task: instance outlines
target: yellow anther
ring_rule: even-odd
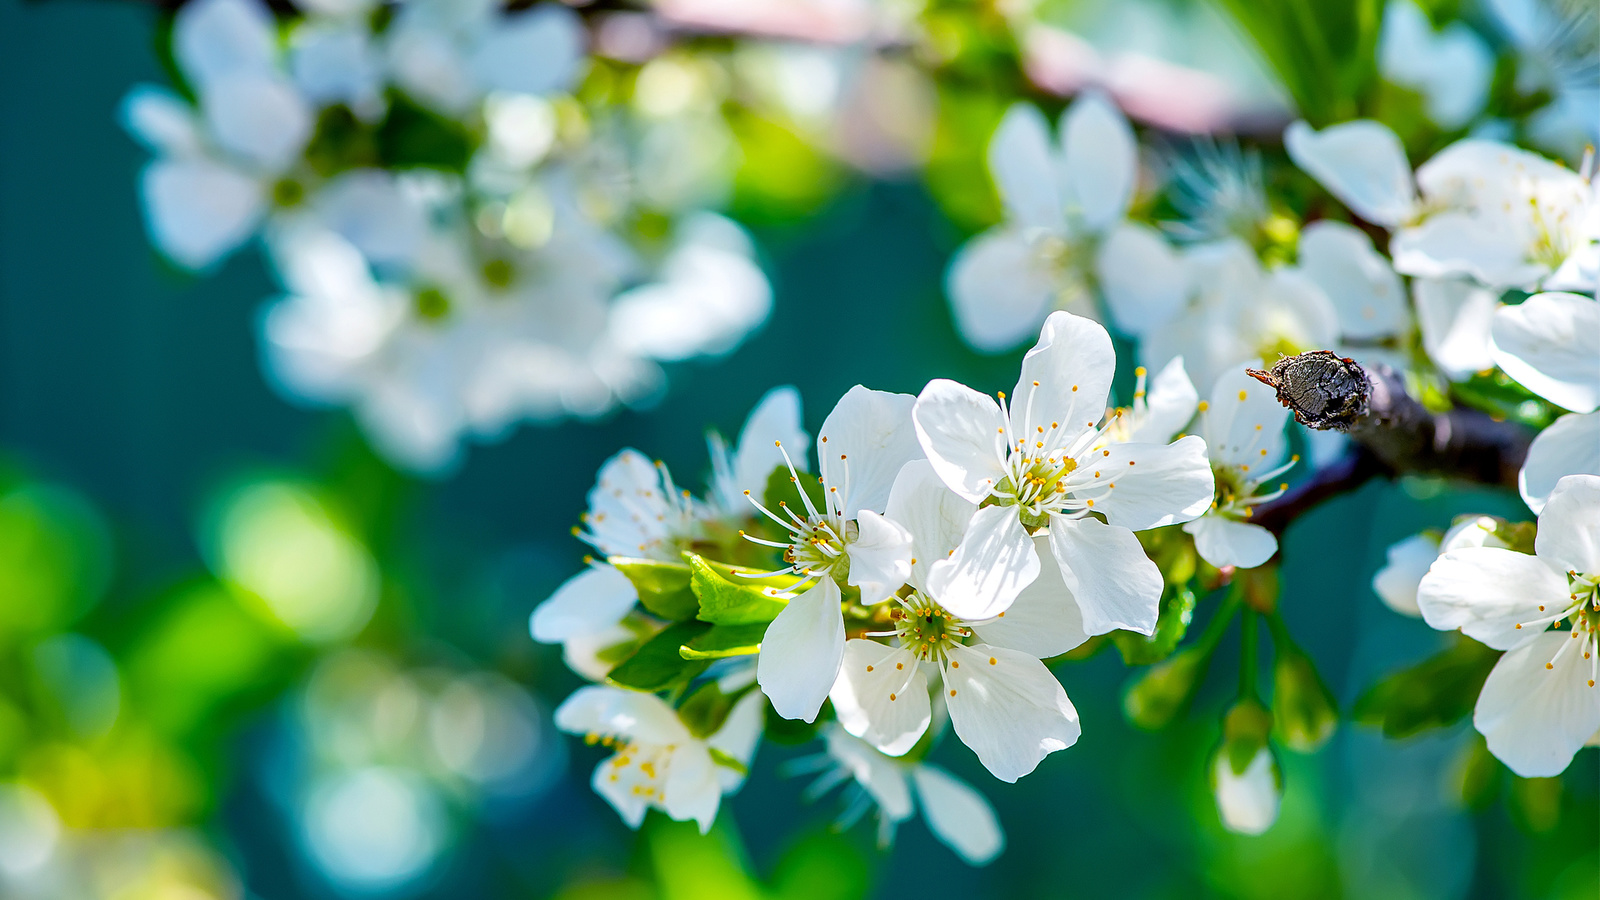
[[[1198,411],[1202,412],[1206,412],[1209,408],[1209,403],[1206,401],[1200,401],[1198,405]]]

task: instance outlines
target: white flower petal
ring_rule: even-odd
[[[1078,519],[1053,518],[1050,525],[1049,538],[1053,555],[1060,566],[1064,581],[1082,609],[1083,627],[1091,636],[1121,628],[1148,635],[1153,633],[1158,619],[1163,582],[1159,569],[1146,555],[1136,536],[1128,529],[1102,523],[1092,518]]]
[[[838,586],[829,576],[823,576],[815,585],[790,601],[766,629],[757,661],[758,680],[776,712],[785,718],[813,722],[838,673],[844,652],[845,633],[841,607],[842,597]]]
[[[1110,524],[1135,531],[1190,521],[1208,510],[1215,494],[1215,484],[1211,465],[1207,458],[1207,443],[1198,436],[1189,435],[1171,444],[1141,443],[1113,443],[1105,447],[1103,455],[1093,455],[1075,474],[1080,476],[1104,473],[1111,486],[1098,496],[1093,510],[1103,513]]]
[[[196,270],[207,270],[252,236],[264,213],[266,198],[262,184],[235,169],[200,158],[155,161],[145,169],[141,183],[144,210],[151,237],[161,251],[179,265]]]
[[[1386,126],[1371,120],[1354,120],[1316,131],[1303,121],[1292,123],[1284,133],[1285,147],[1292,160],[1359,216],[1373,224],[1396,226],[1410,215],[1414,202],[1411,169],[1399,138]]]
[[[361,119],[368,122],[376,121],[385,111],[386,105],[382,92],[385,85],[381,57],[364,22],[305,21],[294,29],[290,50],[290,70],[296,85],[308,99],[320,105],[344,104]]]
[[[988,149],[989,168],[1003,203],[1012,218],[1026,228],[1059,229],[1064,225],[1063,204],[1058,192],[1048,124],[1038,109],[1029,104],[1017,103],[1008,110],[995,132]]]
[[[730,478],[720,480],[717,488],[724,504],[733,509],[743,509],[748,506],[742,495],[742,491],[763,492],[768,478],[774,469],[783,464],[783,456],[776,445],[779,441],[797,462],[806,459],[812,441],[802,426],[800,393],[792,385],[771,389],[751,412],[740,433],[729,471]]]
[[[1063,196],[1068,214],[1094,232],[1103,231],[1123,218],[1132,198],[1137,172],[1137,145],[1133,132],[1124,115],[1104,93],[1091,90],[1080,94],[1063,115],[1060,126]]]
[[[721,728],[707,739],[708,746],[747,766],[750,764],[764,729],[765,702],[759,691],[749,691],[734,704]],[[734,769],[718,765],[715,771],[723,793],[730,793],[743,783],[744,776]]]
[[[1588,575],[1600,575],[1600,476],[1581,474],[1563,477],[1557,484],[1539,517],[1535,545],[1537,556],[1556,572],[1574,571]]]
[[[624,737],[644,743],[664,745],[682,743],[694,740],[673,709],[655,695],[608,686],[585,686],[572,693],[557,709],[553,720],[559,729],[570,734]]]
[[[966,386],[947,379],[934,379],[928,383],[916,399],[913,409],[913,422],[922,448],[935,471],[954,492],[975,503],[981,502],[1006,475],[1002,462],[1005,458],[1005,420],[999,406],[993,399]]]
[[[1584,640],[1573,640],[1566,631],[1548,631],[1507,652],[1495,666],[1484,685],[1474,713],[1474,725],[1486,738],[1490,751],[1517,774],[1526,778],[1559,776],[1600,725],[1600,688],[1589,687],[1593,660],[1585,660],[1581,651]]]
[[[1387,259],[1375,250],[1369,237],[1358,229],[1341,222],[1321,220],[1307,225],[1300,235],[1299,267],[1324,291],[1338,315],[1340,332],[1345,339],[1368,339],[1405,334],[1409,329],[1410,314],[1402,282]]]
[[[1010,350],[1033,336],[1053,305],[1061,286],[1059,276],[1043,259],[1040,251],[1021,230],[1008,224],[985,232],[969,240],[956,253],[946,274],[946,288],[958,332],[971,347],[987,354]]]
[[[1245,369],[1260,366],[1256,361],[1231,368],[1219,377],[1213,389],[1209,405],[1203,418],[1207,452],[1214,462],[1233,467],[1248,466],[1245,472],[1262,471],[1276,466],[1285,452],[1284,426],[1289,418],[1289,410],[1278,401],[1273,390],[1250,376]]]
[[[1184,260],[1159,231],[1143,223],[1123,222],[1115,227],[1100,245],[1096,257],[1096,273],[1114,324],[1124,334],[1139,336],[1167,322],[1186,301],[1191,287],[1190,275]]]
[[[1372,581],[1373,590],[1389,608],[1398,613],[1416,618],[1422,616],[1417,599],[1419,584],[1440,552],[1440,541],[1426,534],[1418,534],[1404,539],[1386,548],[1386,564],[1376,572]]]
[[[1218,513],[1213,513],[1201,517],[1184,525],[1184,530],[1194,536],[1196,551],[1206,562],[1216,567],[1233,566],[1240,568],[1252,568],[1262,565],[1277,551],[1277,539],[1271,532],[1261,526],[1237,521]]]
[[[1546,617],[1567,604],[1566,581],[1536,556],[1498,548],[1478,547],[1450,551],[1440,556],[1419,585],[1417,601],[1424,620],[1436,630],[1459,630],[1495,649],[1508,649],[1529,635],[1517,625]],[[1554,607],[1547,613],[1540,607]]]
[[[1083,628],[1081,608],[1064,581],[1062,574],[1049,549],[1047,535],[1038,535],[1032,539],[1040,559],[1041,570],[1038,578],[1022,590],[1010,607],[997,617],[972,627],[982,643],[1023,652],[1041,659],[1047,659],[1070,651],[1086,642],[1090,636]]]
[[[543,94],[566,89],[577,75],[584,56],[586,33],[577,15],[570,10],[555,4],[542,4],[528,11],[503,16],[479,43],[470,60],[471,72],[483,90],[531,94]]]
[[[671,755],[671,761],[661,793],[661,808],[671,818],[678,821],[696,821],[701,834],[706,834],[715,820],[721,797],[721,785],[717,777],[717,766],[702,744],[696,743],[676,748]]]
[[[1115,371],[1115,353],[1108,331],[1096,321],[1059,310],[1046,319],[1037,343],[1023,358],[1019,379],[1009,400],[1012,438],[1031,440],[1038,426],[1050,431],[1053,422],[1060,422],[1053,444],[1061,446],[1097,423],[1104,416]]]
[[[273,173],[285,171],[301,153],[312,133],[313,117],[309,105],[286,80],[272,75],[237,74],[225,76],[209,84],[201,96],[201,107],[208,127],[219,145],[235,155]]]
[[[1424,347],[1429,356],[1445,375],[1453,380],[1462,380],[1477,372],[1492,368],[1494,364],[1490,335],[1499,293],[1460,278],[1443,280],[1418,278],[1412,281],[1412,291]]]
[[[650,805],[642,792],[633,792],[634,782],[625,783],[611,778],[616,769],[609,758],[597,764],[591,778],[591,786],[595,793],[607,801],[627,826],[636,830],[640,827]]]
[[[1542,511],[1549,496],[1559,480],[1568,475],[1579,474],[1600,475],[1600,412],[1564,415],[1535,437],[1528,450],[1526,460],[1519,474],[1519,490],[1526,503],[1536,514]]]
[[[1038,577],[1041,565],[1031,539],[1021,524],[1016,507],[995,505],[979,509],[972,517],[960,544],[951,556],[934,562],[927,577],[929,594],[957,618],[972,620],[989,618],[1007,609],[1024,588]]]
[[[1531,286],[1551,271],[1549,266],[1527,260],[1523,242],[1509,221],[1498,217],[1473,215],[1466,212],[1448,211],[1431,215],[1419,225],[1403,228],[1396,232],[1390,245],[1395,271],[1420,278],[1444,278],[1467,275],[1486,285],[1499,288]]]
[[[403,188],[399,179],[387,171],[375,169],[357,169],[339,175],[318,189],[312,202],[318,220],[357,247],[363,255],[379,266],[408,266],[421,251],[428,229],[426,213],[422,205]]]
[[[885,755],[869,744],[851,735],[835,722],[823,727],[823,736],[830,756],[847,770],[876,803],[884,816],[892,822],[900,822],[910,818],[914,811],[910,785],[904,765]]]
[[[1062,686],[1040,660],[1025,653],[979,644],[949,647],[950,663],[944,669],[946,700],[955,732],[995,777],[1010,784],[1033,771],[1048,754],[1073,746],[1082,732],[1077,713]]]
[[[264,5],[250,0],[198,0],[184,6],[174,19],[172,38],[173,52],[180,67],[196,88],[203,92],[216,79],[238,72],[265,73],[275,65],[275,27],[271,16]]]
[[[940,841],[952,849],[966,862],[975,866],[983,865],[994,859],[1004,848],[1004,835],[992,806],[982,794],[967,784],[932,764],[922,764],[913,768],[911,773],[928,827]]]
[[[594,566],[569,579],[553,594],[536,608],[530,619],[531,632],[534,639],[545,643],[563,642],[576,636],[603,631],[617,624],[633,607],[638,598],[636,589],[626,576],[611,566]]]
[[[1495,362],[1514,379],[1549,401],[1582,414],[1600,409],[1600,301],[1576,294],[1553,292],[1532,295],[1520,305],[1503,307],[1495,312],[1492,329]]]
[[[917,743],[931,721],[931,706],[926,678],[917,660],[910,652],[863,639],[853,639],[846,642],[843,661],[838,679],[829,695],[840,723],[848,732],[891,756],[903,756]]]
[[[896,478],[886,509],[886,516],[907,529],[913,537],[913,564],[907,581],[920,589],[927,590],[927,574],[934,562],[946,558],[958,547],[977,508],[976,504],[951,491],[939,477],[927,459],[918,459],[907,463]]]
[[[127,131],[150,150],[167,155],[192,156],[200,153],[201,145],[198,123],[189,104],[167,89],[146,85],[136,85],[125,98],[119,109],[119,120]]]
[[[853,518],[861,510],[881,511],[885,508],[894,480],[906,462],[924,456],[916,432],[911,426],[911,415],[916,399],[911,395],[872,390],[856,384],[841,398],[821,426],[817,448],[821,476],[828,489],[837,491],[842,501],[844,518]]]
[[[913,552],[913,540],[911,532],[897,522],[869,510],[860,510],[858,517],[858,537],[846,547],[850,560],[848,583],[861,589],[861,603],[871,605],[890,598],[910,577]]]
[[[1130,431],[1129,441],[1169,443],[1175,435],[1186,427],[1195,414],[1198,406],[1199,396],[1185,369],[1182,357],[1178,356],[1169,361],[1148,383],[1146,417]]]

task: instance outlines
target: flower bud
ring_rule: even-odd
[[[1124,697],[1124,712],[1132,723],[1144,729],[1155,730],[1166,727],[1186,706],[1206,672],[1210,654],[1197,647],[1190,647],[1151,667],[1129,687]]]
[[[1263,833],[1274,823],[1280,806],[1283,782],[1280,768],[1268,742],[1268,735],[1272,726],[1272,715],[1255,699],[1241,699],[1231,708],[1224,720],[1223,739],[1213,757],[1210,768],[1213,789],[1221,821],[1227,829],[1236,833],[1255,835]]]
[[[1278,736],[1284,745],[1298,752],[1311,752],[1320,747],[1335,732],[1338,722],[1337,703],[1309,657],[1296,647],[1280,645],[1274,668],[1274,687],[1272,710]]]

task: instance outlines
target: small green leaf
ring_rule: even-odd
[[[671,625],[644,644],[630,657],[608,673],[608,680],[623,687],[652,692],[686,684],[710,665],[709,660],[686,660],[679,653],[681,647],[709,629],[705,623],[689,621]]]
[[[1162,661],[1171,655],[1186,633],[1192,618],[1196,602],[1195,594],[1186,587],[1168,587],[1162,596],[1157,626],[1154,633],[1147,637],[1139,633],[1119,630],[1110,635],[1127,665],[1149,665]]]
[[[733,770],[742,776],[749,776],[748,767],[743,763],[727,753],[715,747],[708,747],[709,753],[715,763],[719,765]]]
[[[611,557],[608,562],[630,579],[639,595],[642,605],[652,613],[670,621],[680,621],[693,618],[700,605],[690,589],[690,567],[683,563],[646,559]]]
[[[755,578],[739,574],[742,570],[709,561],[697,555],[688,555],[693,594],[698,597],[698,619],[720,625],[763,625],[773,620],[787,604],[787,599],[775,595],[776,591],[791,587],[801,579],[790,576]]]
[[[720,730],[732,708],[733,698],[723,693],[716,681],[710,681],[695,690],[680,706],[678,712],[680,719],[695,737],[704,739]]]
[[[1388,677],[1368,689],[1355,703],[1353,717],[1364,723],[1381,726],[1386,737],[1405,738],[1430,729],[1452,725],[1471,712],[1489,672],[1498,660],[1501,653],[1469,638],[1458,636],[1453,646],[1423,662]]]
[[[714,659],[755,654],[759,651],[760,643],[767,627],[765,623],[744,625],[717,625],[680,647],[680,655],[685,659]]]

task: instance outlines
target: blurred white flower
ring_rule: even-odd
[[[941,768],[926,762],[909,762],[882,754],[869,744],[854,737],[834,722],[823,726],[826,753],[818,762],[827,767],[806,791],[807,799],[816,799],[844,781],[853,779],[857,794],[835,827],[846,828],[875,805],[879,815],[879,845],[885,848],[892,842],[894,828],[911,817],[919,805],[932,834],[970,865],[981,866],[993,860],[1004,848],[1005,838],[993,808],[981,793]]]
[[[522,12],[504,12],[494,0],[410,0],[400,6],[384,37],[389,72],[395,83],[414,99],[448,114],[460,115],[493,91],[539,95],[567,89],[581,71],[587,35],[575,13],[556,3],[543,3]]]
[[[913,414],[918,436],[936,473],[958,495],[981,506],[952,557],[939,561],[929,576],[930,588],[947,610],[964,618],[983,619],[1004,611],[1023,588],[1057,564],[1084,610],[1084,618],[1092,634],[1123,627],[1149,634],[1155,626],[1162,579],[1133,532],[1183,522],[1201,515],[1212,501],[1214,486],[1202,439],[1190,436],[1173,443],[1107,443],[1110,422],[1103,423],[1116,359],[1110,337],[1100,324],[1065,312],[1051,313],[1034,348],[1026,356],[1008,407],[946,378],[931,381],[918,396]],[[1030,533],[1047,526],[1052,555],[1043,566]]]
[[[1340,339],[1339,351],[1365,363],[1384,362],[1397,369],[1405,369],[1403,351],[1415,326],[1402,281],[1389,260],[1375,249],[1370,238],[1355,227],[1340,222],[1320,220],[1307,225],[1300,234],[1298,268],[1322,290],[1337,316]]]
[[[1562,416],[1536,436],[1529,447],[1525,462],[1519,473],[1519,491],[1530,509],[1540,513],[1558,482],[1567,475],[1580,474],[1600,475],[1600,411],[1583,414],[1573,413]]]
[[[1172,154],[1168,166],[1171,200],[1181,220],[1163,225],[1179,239],[1194,242],[1222,240],[1231,236],[1249,240],[1269,216],[1260,155],[1255,149],[1243,150],[1236,141],[1223,142],[1195,140],[1188,152]],[[1118,273],[1121,278],[1138,278],[1140,273]]]
[[[1473,724],[1486,738],[1489,750],[1515,773],[1525,778],[1557,776],[1568,767],[1574,754],[1600,729],[1600,688],[1596,688],[1600,631],[1600,475],[1574,475],[1561,479],[1540,514],[1533,555],[1492,547],[1467,548],[1444,553],[1419,585],[1418,604],[1426,623],[1439,630],[1459,630],[1495,649],[1506,651],[1489,675],[1476,705]]]
[[[1249,360],[1277,360],[1280,356],[1335,346],[1340,336],[1340,318],[1329,298],[1306,272],[1288,267],[1264,271],[1255,253],[1239,239],[1196,245],[1185,250],[1185,261],[1192,276],[1193,289],[1175,315],[1164,321],[1156,321],[1142,335],[1139,351],[1142,364],[1156,370],[1180,356],[1195,385],[1207,392],[1224,371]],[[1371,287],[1358,287],[1364,293]]]
[[[1270,531],[1249,521],[1255,506],[1279,497],[1287,486],[1270,484],[1298,461],[1298,456],[1283,462],[1287,447],[1283,432],[1290,412],[1276,398],[1274,391],[1247,375],[1243,365],[1230,370],[1217,380],[1208,403],[1201,404],[1202,430],[1216,485],[1216,496],[1206,514],[1183,525],[1184,531],[1194,536],[1196,552],[1212,566],[1252,568],[1267,562],[1278,549],[1277,539]]]
[[[304,191],[291,174],[313,129],[313,109],[281,69],[272,19],[265,8],[250,0],[199,0],[181,7],[173,24],[173,53],[199,102],[198,110],[166,89],[139,85],[125,98],[120,115],[125,128],[158,155],[142,174],[141,191],[148,230],[159,249],[174,262],[189,269],[206,270],[253,236],[271,207],[298,203]]]
[[[1082,314],[1094,314],[1093,284],[1100,282],[1119,328],[1130,331],[1140,318],[1134,310],[1168,310],[1182,300],[1181,264],[1160,235],[1149,227],[1124,221],[1138,175],[1135,135],[1119,110],[1103,94],[1086,93],[1073,103],[1059,122],[1059,147],[1052,145],[1048,124],[1036,108],[1022,103],[1009,109],[989,145],[989,167],[1007,214],[1006,222],[972,239],[958,251],[947,273],[947,286],[958,329],[967,342],[985,353],[1010,349],[1031,336],[1054,308]]]
[[[1247,835],[1260,835],[1270,828],[1277,818],[1282,796],[1281,772],[1270,748],[1262,745],[1242,772],[1235,772],[1225,752],[1215,754],[1212,771],[1215,798],[1222,823],[1229,831]]]
[[[1484,109],[1494,68],[1494,56],[1483,40],[1464,22],[1454,20],[1436,33],[1426,13],[1411,0],[1390,0],[1386,6],[1378,50],[1379,64],[1385,79],[1422,93],[1428,117],[1445,129],[1458,129],[1470,123]]]
[[[735,792],[742,784],[762,729],[763,699],[758,692],[750,691],[734,705],[718,732],[702,738],[691,733],[672,708],[656,696],[612,687],[590,686],[575,691],[555,712],[557,728],[615,748],[614,755],[598,764],[591,782],[595,791],[608,801],[631,828],[639,828],[648,809],[657,808],[676,820],[697,822],[702,833],[709,831],[724,795]]]
[[[1447,279],[1414,278],[1411,285],[1413,301],[1424,350],[1442,373],[1452,380],[1462,380],[1478,372],[1492,369],[1495,364],[1492,350],[1491,329],[1496,310],[1499,306],[1499,291],[1476,284],[1469,278]]]
[[[789,590],[792,598],[765,631],[757,664],[758,680],[779,716],[813,722],[836,679],[845,649],[845,627],[841,609],[843,585],[858,587],[862,604],[871,605],[890,599],[911,575],[912,535],[900,524],[879,512],[886,507],[903,464],[923,456],[911,424],[912,396],[871,390],[858,385],[843,396],[824,422],[818,438],[817,453],[824,502],[820,510],[801,486],[804,515],[784,505],[776,513],[750,498],[759,511],[790,533],[786,543],[745,536],[751,541],[782,548],[785,567],[775,574],[794,572],[803,579]],[[800,478],[790,461],[791,477]]]
[[[372,766],[324,775],[313,784],[300,814],[301,839],[305,852],[323,874],[340,887],[367,892],[388,892],[418,880],[433,867],[447,846],[449,824],[442,799],[430,784],[413,772],[393,767]]]
[[[1401,141],[1385,126],[1372,120],[1353,120],[1316,132],[1303,122],[1292,123],[1283,136],[1291,158],[1363,219],[1395,230],[1390,249],[1397,272],[1431,279],[1469,276],[1492,288],[1544,286],[1554,289],[1593,290],[1600,257],[1600,208],[1589,172],[1576,173],[1531,152],[1491,140],[1467,139],[1451,145],[1417,169],[1414,183]]]
[[[306,17],[294,23],[289,34],[288,63],[295,82],[306,97],[325,107],[341,103],[364,122],[376,122],[388,110],[384,94],[386,75],[381,48],[371,31],[370,19],[377,0],[314,0],[301,4]]]

